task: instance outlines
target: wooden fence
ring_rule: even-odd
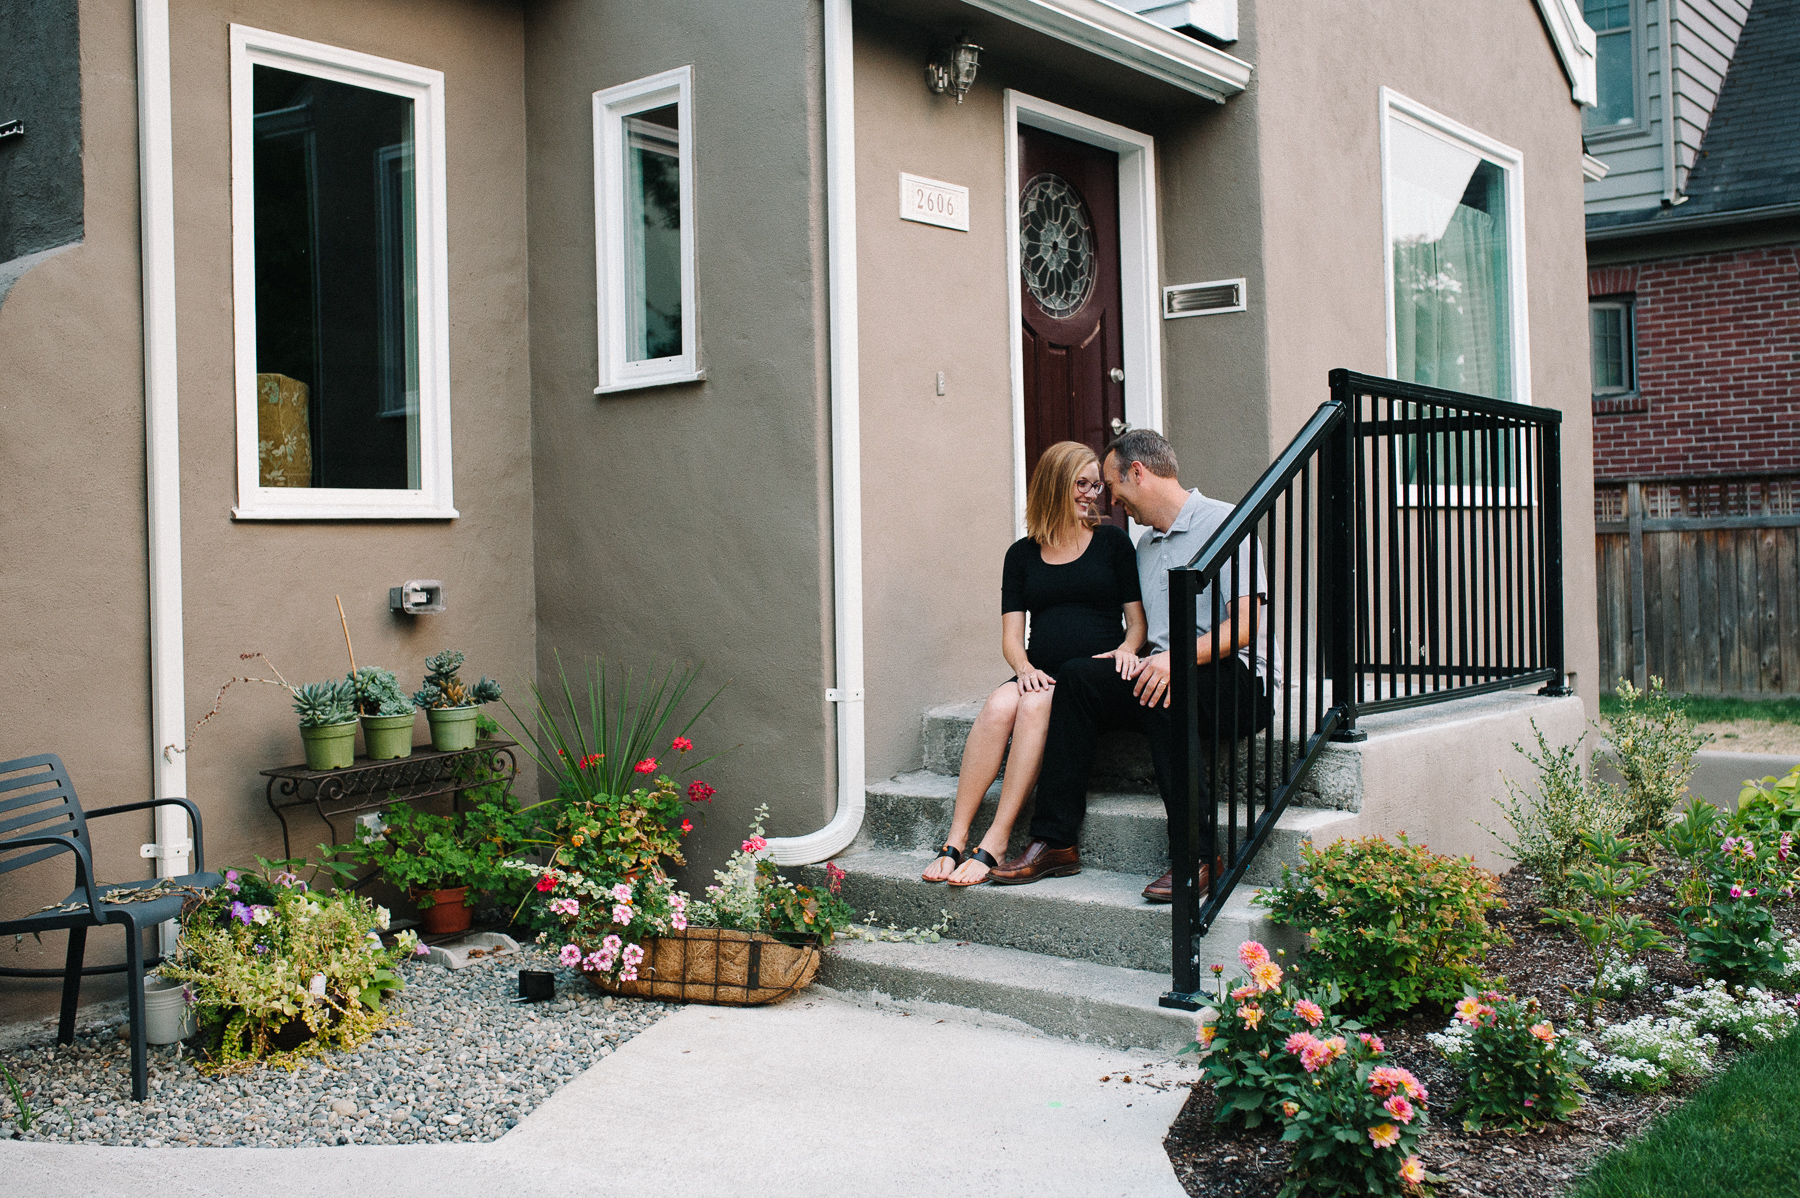
[[[1753,697],[1800,693],[1800,479],[1759,477],[1628,481],[1596,484],[1599,652],[1602,690],[1613,690],[1622,677],[1642,689],[1650,676],[1660,677],[1671,692]]]

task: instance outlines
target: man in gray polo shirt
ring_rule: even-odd
[[[1168,569],[1187,565],[1230,514],[1232,506],[1181,486],[1174,451],[1166,439],[1150,430],[1133,430],[1117,438],[1103,457],[1102,472],[1114,498],[1147,530],[1138,543],[1138,566],[1149,634],[1136,665],[1118,671],[1109,657],[1071,661],[1058,672],[1029,845],[1024,852],[989,872],[991,883],[1019,884],[1080,872],[1078,841],[1097,734],[1105,728],[1132,727],[1146,733],[1173,840],[1178,811],[1170,783],[1171,724],[1169,719],[1170,645]],[[1260,561],[1253,562],[1247,541],[1233,565],[1227,563],[1219,578],[1232,597],[1221,605],[1219,660],[1214,659],[1211,587],[1200,594],[1195,613],[1200,670],[1200,717],[1203,739],[1215,724],[1226,734],[1248,735],[1266,723],[1274,654],[1267,626],[1267,585]],[[1143,891],[1150,901],[1171,901],[1172,871]],[[1251,611],[1258,604],[1259,632],[1252,645]],[[1203,863],[1199,880],[1204,891],[1211,873]]]

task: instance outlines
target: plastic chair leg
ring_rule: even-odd
[[[85,925],[69,929],[66,957],[63,992],[58,1031],[58,1042],[67,1045],[73,1042],[76,1016],[79,1000],[87,930]]]

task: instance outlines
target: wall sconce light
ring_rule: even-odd
[[[966,34],[959,34],[955,44],[942,50],[926,64],[927,85],[934,94],[954,93],[959,106],[974,82],[977,74],[982,47],[969,41]]]

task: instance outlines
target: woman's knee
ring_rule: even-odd
[[[1023,694],[1019,699],[1015,721],[1047,724],[1054,698],[1054,689]]]
[[[1008,682],[995,690],[988,698],[978,718],[978,722],[1002,727],[1010,728],[1016,717],[1021,703],[1021,692],[1017,683]]]

